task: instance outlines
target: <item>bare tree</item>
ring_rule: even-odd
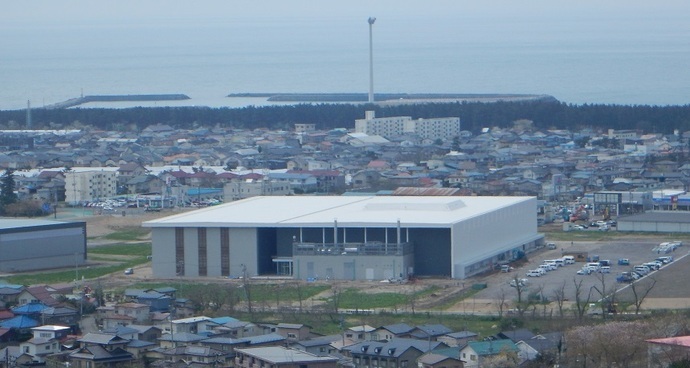
[[[300,281],[296,281],[294,285],[298,299],[299,307],[299,312],[302,313],[303,309],[304,291],[302,287],[302,283]]]
[[[340,299],[342,291],[340,285],[334,283],[331,287],[331,294],[332,292],[331,299],[333,312],[336,314],[340,311],[339,310]]]
[[[418,297],[417,288],[417,283],[413,284],[412,289],[410,293],[408,293],[406,298],[408,302],[410,308],[413,315],[415,314],[415,311]]]
[[[559,315],[560,317],[564,317],[564,310],[563,310],[565,299],[566,301],[565,293],[566,281],[564,280],[562,284],[556,289],[553,290],[554,300],[556,301],[558,309]]]
[[[639,291],[636,286],[639,282],[633,282],[630,284],[631,292],[632,290],[634,300],[633,301],[635,308],[635,314],[639,314],[641,306],[645,299],[654,287],[657,281],[653,278],[647,278],[647,280],[651,280],[651,282],[647,281],[645,282],[646,284],[644,288]]]
[[[496,294],[496,299],[495,297],[494,303],[497,309],[499,318],[502,318],[505,308],[507,305],[507,296],[505,290],[501,287]]]
[[[598,280],[600,285],[591,287],[601,296],[599,302],[601,311],[602,319],[606,319],[608,313],[615,309],[615,287],[613,292],[607,291],[606,274],[604,273],[597,273],[596,277]]]
[[[247,305],[247,307],[248,313],[252,314],[253,312],[252,300],[251,293],[251,285],[250,283],[246,267],[243,263],[242,268],[243,272],[242,285],[245,294]]]
[[[512,281],[512,285],[513,284],[516,291],[517,297],[515,304],[518,315],[522,317],[529,306],[529,302],[525,302],[523,294],[527,291],[527,285],[520,279],[516,273]]]
[[[583,281],[581,278],[579,281],[573,278],[573,282],[575,287],[575,297],[576,317],[580,320],[582,319],[586,311],[590,301],[592,292],[591,293],[591,288],[588,292],[586,298],[584,298],[583,293],[582,287]]]

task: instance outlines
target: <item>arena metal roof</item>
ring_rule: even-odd
[[[149,221],[143,223],[144,227],[256,227],[269,226],[273,227],[370,226],[395,226],[399,222],[406,227],[449,227],[455,223],[526,201],[534,200],[534,197],[459,197],[435,196],[296,196],[260,196]]]

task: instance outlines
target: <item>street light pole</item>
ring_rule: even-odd
[[[374,102],[373,79],[373,25],[376,19],[373,17],[368,18],[369,30],[369,69],[370,75],[368,100],[369,104]]]

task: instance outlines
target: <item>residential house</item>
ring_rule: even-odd
[[[256,324],[249,322],[241,321],[233,319],[222,323],[216,322],[214,319],[210,321],[218,324],[214,328],[213,326],[211,333],[212,335],[225,336],[232,338],[242,338],[254,336],[261,334]],[[288,332],[282,335],[286,338],[292,333]],[[292,331],[293,334],[298,334],[299,332]],[[294,339],[291,336],[290,339]]]
[[[389,341],[365,341],[345,347],[343,350],[351,356],[355,368],[378,367],[389,367],[398,368],[413,367],[419,357],[428,352],[443,348],[447,348],[447,345],[436,341],[427,341],[412,339],[395,338]]]
[[[466,345],[470,341],[475,341],[479,338],[479,334],[471,331],[461,331],[457,332],[453,332],[437,337],[437,341],[443,342],[447,345],[451,347],[461,347]]]
[[[368,325],[360,325],[347,328],[344,333],[345,338],[350,339],[356,341],[364,341],[373,340],[373,336],[375,335],[376,328]]]
[[[26,353],[24,353],[20,346],[6,346],[0,350],[0,357],[3,357],[0,360],[0,368],[10,368],[26,366],[31,366],[34,360],[32,356]]]
[[[80,311],[71,307],[63,306],[58,306],[54,307],[50,307],[46,308],[41,311],[41,319],[42,323],[53,325],[70,326],[74,331],[78,331],[79,323],[81,319]]]
[[[289,341],[298,341],[308,339],[311,335],[311,327],[306,325],[300,324],[279,323],[276,327],[276,333],[284,337]]]
[[[386,325],[378,328],[372,332],[372,340],[390,340],[394,338],[408,338],[411,331],[415,328],[405,323],[398,323],[396,324]]]
[[[426,324],[424,325],[417,326],[410,332],[410,336],[417,339],[433,341],[438,341],[438,338],[445,335],[454,332],[447,327],[440,324]]]
[[[32,338],[24,342],[20,343],[20,348],[21,352],[31,356],[33,363],[45,363],[46,356],[57,353],[61,350],[61,340],[67,337],[71,330],[70,327],[50,325],[44,325],[38,327],[32,328],[33,336]]]
[[[227,367],[229,363],[226,359],[226,355],[222,352],[209,347],[201,346],[178,346],[178,347],[167,349],[162,351],[162,355],[167,362],[175,363],[176,362],[182,362],[186,365],[192,365],[195,367],[202,367],[206,366],[211,367]]]
[[[172,334],[187,333],[203,335],[210,334],[213,330],[219,326],[219,324],[212,321],[212,318],[204,316],[196,316],[192,317],[180,319],[176,319],[171,321],[172,330]]]
[[[41,303],[47,306],[54,306],[59,304],[57,298],[73,293],[72,287],[59,285],[54,286],[42,285],[34,286],[24,289],[17,298],[18,304],[21,305],[29,303]]]
[[[202,341],[209,337],[192,333],[184,332],[176,333],[163,334],[158,340],[159,344],[161,348],[166,349],[175,348],[181,346],[194,345],[198,345]]]
[[[285,344],[286,338],[275,333],[270,333],[268,334],[260,335],[236,339],[225,337],[212,337],[198,342],[202,346],[208,346],[220,351],[221,351],[229,357],[234,357],[235,355],[234,350],[238,348],[246,348],[264,346],[281,346]]]
[[[545,361],[551,361],[555,363],[562,352],[562,334],[560,333],[537,335],[530,339],[521,340],[514,344],[519,349],[518,356],[521,362],[527,360],[534,360],[541,357]]]
[[[300,350],[319,356],[326,356],[331,355],[338,352],[337,351],[332,344],[335,341],[341,341],[344,339],[343,335],[331,335],[329,336],[322,336],[315,338],[308,339],[295,342],[289,345],[291,346],[289,347]]]
[[[22,285],[0,284],[0,307],[6,307],[9,305],[18,304],[19,297],[24,289],[25,287]]]
[[[511,340],[506,339],[504,340],[474,341],[470,341],[465,347],[461,348],[459,357],[464,363],[464,368],[476,368],[483,367],[483,361],[490,357],[493,357],[499,355],[504,355],[512,359],[517,363],[519,350]]]
[[[417,367],[420,368],[464,368],[464,363],[460,359],[444,355],[431,352],[423,355],[418,358],[418,362]]]
[[[114,306],[112,310],[112,314],[108,314],[106,310],[106,315],[102,317],[103,328],[106,329],[116,327],[120,325],[125,326],[132,324],[145,324],[150,323],[149,306],[145,304],[135,303],[121,303]]]
[[[96,333],[89,333],[77,340],[81,345],[81,347],[71,352],[67,357],[71,367],[80,368],[93,368],[117,366],[119,364],[128,363],[134,361],[134,356],[126,350],[126,346],[130,341],[114,335]]]
[[[235,368],[253,368],[260,367],[283,368],[337,368],[338,358],[313,355],[303,351],[275,346],[273,347],[266,347],[242,349],[236,349]]]

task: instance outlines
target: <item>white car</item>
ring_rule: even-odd
[[[524,278],[522,279],[518,279],[516,284],[516,280],[514,279],[511,280],[509,284],[512,287],[517,287],[517,285],[523,287],[527,285],[529,280]]]
[[[543,274],[542,273],[536,270],[531,270],[526,273],[526,276],[531,277],[539,277]]]

